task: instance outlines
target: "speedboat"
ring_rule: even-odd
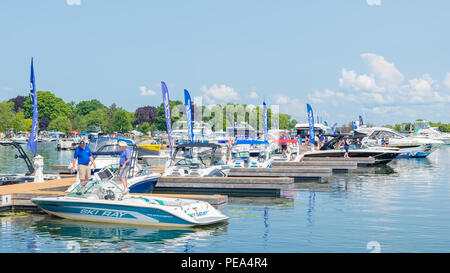
[[[21,144],[27,144],[28,142],[28,137],[24,134],[19,134],[15,135],[15,136],[11,138],[11,141]]]
[[[270,149],[270,145],[268,141],[248,140],[239,140],[233,144],[230,152],[231,156],[228,165],[234,168],[244,167],[245,168],[271,168],[273,163],[273,159],[271,157]]]
[[[225,221],[229,218],[206,202],[195,200],[174,198],[156,197],[130,194],[122,195],[122,189],[114,180],[94,180],[86,183],[83,188],[80,184],[65,196],[51,197],[40,197],[31,199],[32,202],[49,214],[59,217],[73,220],[125,224],[153,226],[171,226],[180,227],[208,225]]]
[[[367,145],[377,147],[388,147],[399,148],[400,152],[399,157],[412,158],[422,158],[426,157],[434,151],[444,143],[441,141],[428,138],[422,138],[408,137],[401,134],[394,130],[389,128],[377,127],[361,127],[356,130],[356,133],[362,138],[362,142]],[[382,142],[383,139],[389,139],[389,144],[384,146]]]
[[[362,144],[358,146],[355,142],[357,137],[348,136],[352,144],[350,145],[348,154],[350,158],[354,157],[358,158],[366,158],[370,157],[375,159],[375,164],[386,164],[395,158],[399,156],[401,152],[397,148],[386,149],[379,147],[368,147]],[[333,138],[327,142],[322,146],[320,150],[308,151],[303,153],[303,157],[308,158],[324,157],[339,158],[344,158],[345,152],[343,144],[345,134],[338,135],[333,135]]]
[[[221,146],[217,144],[207,143],[191,143],[187,144],[178,145],[171,158],[167,163],[163,176],[188,176],[211,177],[224,177],[229,175],[230,167],[225,162]]]
[[[281,139],[278,139],[271,141],[271,155],[274,161],[299,161],[301,156],[301,153],[300,146],[297,140],[287,139],[279,140]],[[283,153],[280,143],[283,143],[282,142],[286,143],[287,147],[287,151]]]

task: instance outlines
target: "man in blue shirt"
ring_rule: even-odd
[[[120,165],[119,173],[119,177],[124,187],[123,193],[124,195],[128,193],[129,189],[127,183],[127,177],[129,169],[131,165],[131,153],[130,149],[127,148],[127,144],[125,142],[121,141],[119,143],[120,150],[122,151],[120,155],[120,159],[119,163]]]
[[[72,172],[75,172],[75,167],[77,159],[78,159],[78,173],[80,181],[81,182],[85,182],[89,180],[91,174],[91,170],[89,164],[91,161],[95,170],[96,166],[90,148],[86,145],[84,140],[83,139],[80,143],[79,147],[75,150],[73,162],[72,167]]]

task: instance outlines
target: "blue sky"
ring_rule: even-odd
[[[183,99],[183,89],[188,89],[193,97],[202,96],[204,104],[234,102],[260,105],[264,99],[270,104],[280,105],[280,111],[288,113],[300,120],[306,120],[305,104],[310,102],[315,112],[330,123],[352,121],[362,114],[366,121],[379,125],[422,118],[450,123],[450,39],[448,35],[450,1],[388,0],[271,1],[264,0],[226,1],[193,0],[186,1],[44,0],[38,1],[2,0],[0,4],[0,101],[28,93],[30,56],[35,57],[36,85],[38,90],[48,90],[67,101],[78,101],[96,98],[108,105],[114,103],[132,112],[139,106],[160,105],[162,99],[160,81],[166,81],[172,99]]]

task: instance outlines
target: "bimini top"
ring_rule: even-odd
[[[176,149],[188,148],[197,147],[215,148],[219,148],[223,147],[218,144],[210,143],[185,143],[187,144],[182,144],[177,146]]]
[[[253,140],[240,140],[236,142],[232,145],[234,146],[235,145],[245,145],[243,144],[252,145],[270,145],[269,142],[265,141]]]
[[[280,143],[278,142],[287,143],[291,143],[298,144],[298,141],[294,139],[295,140],[289,139],[276,139],[278,140],[274,140],[270,143]]]

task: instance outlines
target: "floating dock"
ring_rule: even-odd
[[[164,176],[159,179],[154,189],[153,193],[166,192],[201,192],[225,194],[236,196],[279,196],[281,190],[287,190],[294,187],[294,179],[289,177],[194,177]]]
[[[347,158],[325,157],[304,157],[303,159],[303,163],[311,162],[315,162],[325,164],[325,163],[344,164],[350,162],[356,162],[357,166],[367,166],[375,164],[375,158],[371,157],[351,157]]]
[[[39,197],[44,197],[62,195],[66,194],[65,190],[76,181],[74,176],[70,176],[55,180],[49,180],[42,182],[32,182],[0,186],[0,211],[9,210],[15,211],[16,210],[39,210],[31,201],[32,198]],[[205,201],[216,207],[224,207],[228,202],[228,197],[224,195],[212,194],[214,195],[184,194],[153,194],[137,194],[139,195],[177,198],[190,199]]]
[[[319,160],[307,160],[302,162],[284,161],[276,161],[272,164],[274,168],[309,168],[313,167],[328,168],[332,169],[333,172],[343,172],[341,171],[347,172],[351,170],[357,169],[358,165],[356,161],[334,160],[336,161],[326,160],[321,161]]]
[[[232,168],[229,174],[229,177],[290,177],[296,180],[304,178],[311,179],[319,179],[323,177],[328,177],[332,175],[332,169],[324,167],[311,167],[300,165],[294,165],[290,166],[281,167],[265,168]]]

